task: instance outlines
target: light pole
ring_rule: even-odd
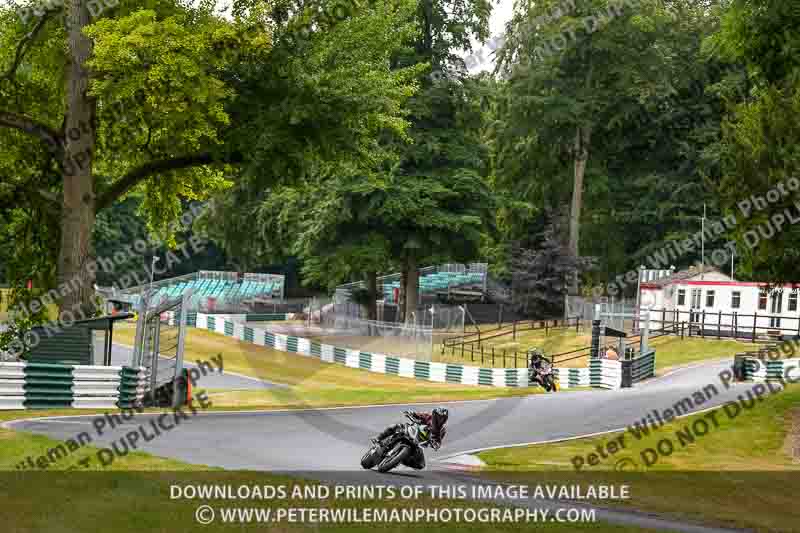
[[[640,265],[638,269],[637,283],[636,300],[634,314],[634,329],[638,331],[639,321],[639,309],[641,301],[641,284],[643,272],[645,271],[646,267],[645,265]]]
[[[704,280],[705,267],[704,258],[704,254],[705,246],[704,248],[705,231],[706,209],[706,205],[704,202],[703,207],[703,215],[701,219],[701,274],[700,279]]]
[[[154,278],[154,268],[156,264],[160,259],[158,256],[153,256],[151,261],[151,265],[150,280],[148,292],[148,308],[149,306],[150,299],[152,296],[152,286]]]

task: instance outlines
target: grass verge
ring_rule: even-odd
[[[620,478],[617,470],[624,470],[631,489],[632,499],[625,504],[652,512],[676,515],[685,519],[704,519],[727,525],[756,528],[760,531],[795,531],[800,521],[800,509],[796,504],[796,496],[800,490],[800,409],[800,386],[791,385],[784,391],[770,396],[732,417],[722,408],[677,420],[638,438],[634,430],[592,438],[542,445],[486,451],[478,454],[488,466],[484,474],[491,477],[518,482],[531,478],[541,482],[542,476],[571,477],[579,481],[597,483]],[[580,456],[584,463],[579,473],[574,472]],[[590,456],[594,452],[598,464],[590,465]],[[655,450],[663,451],[656,457]]]
[[[190,328],[187,335],[184,357],[186,361],[206,361],[219,354],[223,354],[225,371],[234,372],[289,386],[255,391],[232,391],[221,394],[219,390],[211,397],[215,407],[240,406],[271,408],[291,408],[341,406],[388,403],[431,402],[486,399],[525,395],[542,392],[540,388],[512,388],[480,387],[422,381],[366,371],[323,362],[316,358],[288,353],[244,342],[200,329]],[[124,344],[133,344],[134,328],[115,328],[114,339]]]

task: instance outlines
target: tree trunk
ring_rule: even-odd
[[[84,67],[92,52],[92,42],[80,32],[90,21],[88,7],[85,0],[75,0],[67,5],[69,22],[67,68],[66,78],[65,149],[62,163],[64,174],[61,247],[59,255],[58,279],[62,294],[61,311],[91,313],[91,303],[95,278],[94,269],[89,267],[92,256],[92,233],[95,222],[95,199],[92,160],[94,152],[94,99],[89,97],[89,71]]]
[[[577,127],[574,145],[574,180],[569,222],[569,239],[568,248],[571,255],[575,258],[579,257],[579,242],[580,220],[582,205],[582,198],[584,178],[586,166],[588,159],[588,148],[591,132],[590,127]],[[577,272],[572,281],[572,294],[577,293]]]
[[[377,304],[376,300],[378,299],[377,284],[377,272],[367,272],[367,289],[368,293],[367,312],[367,316],[368,320],[377,320]]]
[[[418,300],[418,287],[419,273],[417,268],[416,257],[413,250],[409,250],[406,259],[405,271],[406,277],[406,296],[405,303],[406,307],[405,318],[405,324],[410,325],[420,318],[415,316]]]

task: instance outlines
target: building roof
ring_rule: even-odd
[[[682,281],[686,281],[702,274],[713,273],[726,278],[731,281],[733,281],[733,279],[723,273],[718,269],[709,265],[705,265],[701,267],[691,267],[685,270],[679,271],[667,276],[650,281],[643,285],[652,288],[660,288],[673,283]]]

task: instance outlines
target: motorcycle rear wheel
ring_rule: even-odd
[[[410,446],[401,443],[394,447],[384,458],[377,467],[378,472],[384,473],[393,469],[409,456],[412,450]]]

